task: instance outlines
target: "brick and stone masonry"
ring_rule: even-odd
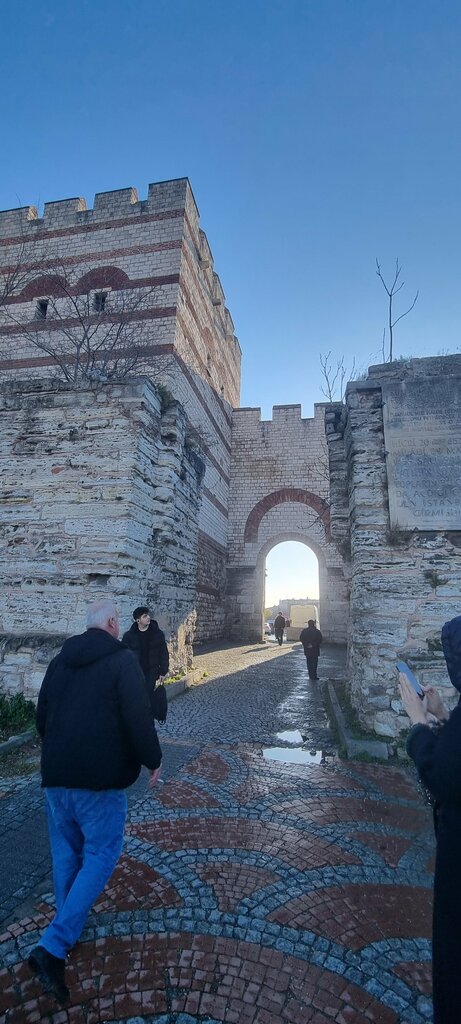
[[[315,404],[314,418],[302,418],[300,405],[274,407],[272,420],[262,421],[259,408],[234,410],[233,417],[230,509],[227,632],[232,636],[256,640],[261,638],[264,589],[265,560],[270,549],[281,541],[294,540],[307,544],[318,556],[321,618],[321,626],[326,639],[338,642],[345,641],[348,609],[347,581],[344,575],[342,555],[330,537],[328,453],[325,437],[325,404]]]
[[[1,384],[0,389],[0,422],[2,441],[2,539],[0,549],[0,615],[2,690],[35,696],[48,661],[67,635],[84,630],[86,603],[106,595],[115,596],[126,626],[141,593],[155,610],[160,624],[168,637],[173,672],[191,662],[196,612],[198,525],[204,464],[188,444],[187,423],[183,408],[174,400],[165,407],[148,378],[94,390],[88,387],[77,390],[55,380]]]
[[[119,342],[129,358],[134,348],[142,352],[137,366],[181,402],[205,456],[206,470],[201,495],[198,539],[197,640],[222,635],[225,615],[224,603],[230,466],[231,411],[239,402],[241,353],[205,232],[200,227],[198,210],[187,178],[151,184],[146,199],[140,200],[134,187],[96,194],[92,210],[81,197],[46,203],[41,218],[33,206],[0,213],[0,272],[8,275],[21,262],[17,286],[0,315],[0,372],[2,379],[27,380],[42,378],[55,372],[54,357],[36,346],[34,340],[59,348],[72,359],[69,335],[78,325],[71,299],[88,296],[89,307],[103,289],[108,316],[113,307],[115,320],[122,304],[127,327]],[[53,315],[37,316],[37,303],[53,297]],[[62,278],[71,297],[62,297]]]
[[[449,703],[457,699],[447,676],[440,640],[442,623],[461,613],[461,355],[413,360],[370,367],[367,379],[348,384],[345,403],[326,408],[326,426],[330,459],[331,535],[343,552],[349,550],[349,571],[351,583],[347,674],[352,700],[363,723],[385,737],[393,737],[409,726],[397,692],[396,658],[409,661],[423,684],[436,683]]]

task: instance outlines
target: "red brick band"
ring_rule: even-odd
[[[245,543],[257,542],[259,526],[264,515],[270,510],[280,504],[288,502],[299,502],[312,508],[324,526],[328,538],[330,530],[330,516],[329,507],[326,501],[310,491],[297,488],[283,488],[268,495],[262,499],[254,506],[247,519],[244,534]]]
[[[215,496],[207,487],[203,487],[203,493],[207,498],[224,517],[228,519],[229,514],[226,508]]]
[[[145,215],[133,214],[127,217],[115,219],[109,217],[106,221],[84,222],[80,225],[73,225],[65,228],[34,230],[30,237],[32,243],[37,239],[44,239],[71,236],[81,233],[88,234],[96,231],[109,230],[130,225],[146,224],[169,219],[176,219],[184,216],[185,212],[184,208],[180,208],[169,211],[161,211],[155,214],[149,214]],[[13,244],[27,245],[30,240],[22,235],[5,238],[0,240],[0,245],[6,246]],[[91,211],[81,211],[86,213]]]

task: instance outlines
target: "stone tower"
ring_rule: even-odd
[[[106,322],[120,320],[121,309],[124,328],[118,340],[127,366],[132,358],[136,373],[143,372],[181,403],[206,462],[198,522],[197,607],[197,639],[222,635],[224,622],[224,601],[230,468],[232,408],[239,405],[241,352],[207,240],[199,224],[199,215],[189,182],[186,178],[150,184],[147,199],[140,200],[134,187],[96,194],[91,210],[82,197],[46,203],[41,218],[33,206],[0,212],[0,258],[3,280],[11,283],[0,311],[0,372],[2,380],[40,379],[56,373],[55,351],[59,351],[64,367],[72,368],[83,301],[89,323],[97,326],[102,304]],[[96,356],[95,372],[105,363]]]

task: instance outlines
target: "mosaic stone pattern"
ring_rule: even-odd
[[[431,858],[433,850],[431,819],[412,780],[402,769],[348,763],[307,767],[267,764],[258,748],[234,745],[204,748],[152,794],[141,791],[131,806],[124,853],[68,963],[71,1003],[62,1009],[45,996],[23,961],[52,912],[51,896],[38,902],[33,913],[7,928],[1,937],[0,1020],[8,1024],[248,1024],[422,1024],[431,1020],[430,981]]]

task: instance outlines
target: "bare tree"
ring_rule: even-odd
[[[6,305],[11,297],[21,291],[30,279],[33,256],[33,241],[27,238],[24,232],[24,228],[18,217],[18,235],[19,239],[9,256],[8,263],[0,268],[0,309]]]
[[[328,402],[342,401],[344,396],[345,383],[355,378],[357,371],[356,372],[355,356],[349,371],[347,367],[343,356],[335,361],[332,358],[331,349],[326,354],[320,353],[319,357],[323,382],[321,388],[321,392]]]
[[[19,326],[21,335],[36,350],[51,357],[56,366],[57,374],[74,385],[80,381],[101,382],[122,377],[145,368],[150,343],[148,333],[142,331],[142,321],[148,316],[150,301],[154,288],[126,288],[114,275],[114,268],[102,268],[96,278],[97,288],[80,288],[76,273],[73,277],[65,266],[46,260],[40,269],[45,293],[42,298],[37,297],[32,318],[29,311],[16,312],[20,276],[19,269],[15,282],[8,281],[8,291],[3,304],[4,331],[16,333]],[[31,276],[30,263],[26,273],[29,280],[37,277],[37,264]],[[54,270],[50,274],[50,262]]]
[[[380,264],[376,257],[376,272],[388,296],[388,323],[387,328],[389,332],[389,352],[388,361],[393,362],[393,329],[399,321],[411,312],[415,305],[420,291],[417,290],[413,301],[407,310],[394,319],[393,304],[394,297],[404,286],[405,282],[399,280],[402,269],[397,258],[396,261],[394,277],[390,287],[385,280],[382,273]],[[382,349],[383,353],[383,358],[385,361],[385,343],[386,327],[383,333]]]

